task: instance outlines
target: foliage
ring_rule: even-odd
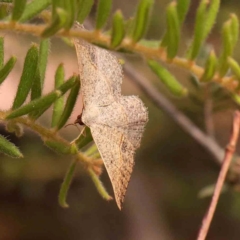
[[[189,8],[190,0],[184,0],[172,1],[166,9],[167,24],[165,33],[156,46],[156,40],[147,40],[143,39],[146,32],[151,14],[151,9],[154,4],[153,0],[140,0],[131,24],[127,24],[128,20],[125,20],[119,9],[114,15],[110,31],[103,31],[111,11],[112,0],[99,0],[97,9],[95,29],[93,31],[77,30],[73,26],[75,21],[82,23],[89,14],[93,4],[93,0],[53,0],[9,1],[0,1],[1,6],[0,19],[0,29],[16,31],[34,35],[42,39],[40,45],[33,44],[26,54],[24,66],[15,98],[12,108],[7,111],[0,111],[0,121],[6,124],[6,129],[10,132],[14,132],[18,136],[22,135],[23,131],[20,125],[24,125],[40,135],[45,144],[58,153],[72,155],[73,161],[64,179],[59,197],[60,204],[64,207],[68,206],[66,202],[66,195],[71,182],[76,164],[82,164],[92,179],[101,195],[106,199],[111,199],[99,179],[101,164],[97,150],[95,146],[85,147],[92,140],[89,129],[85,129],[86,137],[81,135],[70,143],[65,140],[57,133],[65,124],[71,114],[77,98],[80,87],[80,78],[74,75],[64,82],[64,68],[61,64],[56,71],[55,78],[55,89],[50,93],[44,96],[42,95],[51,37],[71,38],[76,36],[92,43],[112,50],[135,53],[146,58],[150,67],[172,94],[178,97],[183,97],[187,95],[187,91],[166,68],[159,64],[159,61],[185,69],[197,79],[197,85],[204,84],[217,83],[232,94],[234,100],[238,101],[240,70],[239,63],[231,56],[238,40],[239,21],[233,13],[224,24],[222,30],[222,47],[220,55],[217,57],[213,48],[205,58],[203,67],[197,64],[199,53],[215,23],[221,0],[201,0],[196,15],[195,28],[191,43],[182,57],[177,56],[180,42],[181,28]],[[17,59],[13,56],[4,64],[4,38],[0,38],[0,85],[6,78],[13,69]],[[12,157],[22,157],[22,153],[15,146],[2,136],[0,136],[0,151]],[[46,128],[37,123],[38,118],[53,104],[52,123],[50,127]],[[63,100],[64,94],[70,90],[65,106]],[[37,24],[32,20],[36,18],[41,19],[42,24]],[[26,98],[31,93],[31,99],[29,103],[25,103]]]

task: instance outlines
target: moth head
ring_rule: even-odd
[[[74,123],[74,124],[78,124],[82,126],[85,125],[82,120],[82,112],[81,114],[77,116],[77,118]]]
[[[78,114],[76,121],[75,119],[74,123],[72,123],[65,125],[65,128],[71,125],[72,125],[78,128],[79,132],[80,130],[77,125],[78,124],[82,126],[86,125],[82,122],[82,114],[80,114],[79,116]]]

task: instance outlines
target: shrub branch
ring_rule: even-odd
[[[184,69],[201,79],[205,69],[195,63],[185,58],[177,57],[172,58],[174,59],[168,60],[166,50],[162,48],[151,48],[146,46],[139,43],[133,44],[130,38],[126,37],[118,47],[119,49],[136,53],[143,56],[147,59],[153,59],[161,61],[166,63],[171,64]],[[62,37],[75,38],[73,37],[81,38],[89,42],[107,47],[109,50],[111,47],[111,37],[97,30],[90,31],[78,30],[70,29],[72,30],[61,30],[54,35],[58,37]],[[38,25],[26,24],[15,22],[0,22],[0,29],[5,30],[17,31],[23,33],[31,34],[40,37],[47,25]],[[228,90],[232,92],[235,91],[238,85],[238,81],[235,77],[231,76],[220,77],[218,73],[216,73],[212,80],[220,84]]]

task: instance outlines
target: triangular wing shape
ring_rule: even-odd
[[[133,146],[123,134],[119,131],[115,129],[108,126],[100,125],[92,125],[91,128],[92,135],[95,142],[97,146],[103,160],[112,184],[117,204],[120,209],[121,209],[124,199],[128,183],[130,179],[134,164],[134,154],[135,150]]]

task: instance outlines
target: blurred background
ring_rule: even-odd
[[[71,158],[67,156],[60,156],[45,147],[39,137],[26,129],[24,136],[19,139],[5,131],[4,125],[0,123],[0,132],[18,146],[24,154],[24,159],[12,159],[0,154],[0,240],[24,240],[31,239],[38,240],[42,239],[49,240],[78,240],[105,240],[110,239],[123,240],[176,240],[196,239],[201,222],[210,202],[210,198],[202,199],[198,197],[199,192],[205,187],[215,183],[220,169],[211,154],[185,132],[163,111],[155,106],[152,102],[129,78],[125,77],[122,89],[124,95],[139,95],[149,109],[149,120],[144,135],[141,147],[137,152],[135,168],[133,172],[122,211],[118,210],[115,201],[106,202],[100,197],[91,180],[79,166],[68,196],[69,209],[64,209],[59,206],[57,200],[59,189]],[[214,85],[200,87],[196,85],[193,78],[183,70],[170,66],[169,68],[176,78],[189,88],[191,93],[189,97],[180,100],[170,96],[161,84],[146,66],[144,59],[138,56],[124,55],[135,67],[136,71],[146,76],[149,81],[200,128],[205,131],[206,125],[204,110],[206,106],[206,100],[211,99],[213,107],[212,112],[213,134],[217,142],[223,147],[228,143],[232,120],[233,112],[236,106],[231,100],[226,92]],[[226,193],[222,194],[208,237],[212,240],[237,240],[240,236],[240,193],[229,189]],[[31,43],[40,40],[31,36],[7,32],[0,32],[1,36],[5,36],[6,60],[12,55],[16,55],[18,60],[14,71],[0,88],[0,106],[2,110],[9,109],[14,98],[24,58]],[[78,72],[76,55],[73,48],[67,45],[61,39],[53,39],[47,72],[44,93],[53,90],[54,80],[54,73],[58,65],[63,61],[66,72],[66,79],[74,72]],[[221,7],[214,30],[209,37],[207,46],[202,51],[203,56],[213,45],[217,52],[221,44],[221,26],[228,18],[230,13],[235,12],[240,18],[240,2],[232,0],[222,0]],[[155,0],[148,32],[146,38],[151,39],[159,39],[165,31],[165,9],[170,0]],[[191,38],[194,26],[195,13],[199,1],[193,1],[182,31],[182,40],[179,55],[183,54]],[[113,11],[120,8],[127,19],[135,13],[137,0],[114,1]],[[69,127],[61,131],[61,135],[70,141],[76,137],[76,127]],[[50,126],[51,109],[38,120],[45,126]],[[101,178],[108,191],[113,195],[111,184],[105,170]],[[69,120],[71,124],[80,112],[80,101]],[[240,49],[238,45],[233,57],[240,61]],[[94,8],[91,15],[94,19]]]

